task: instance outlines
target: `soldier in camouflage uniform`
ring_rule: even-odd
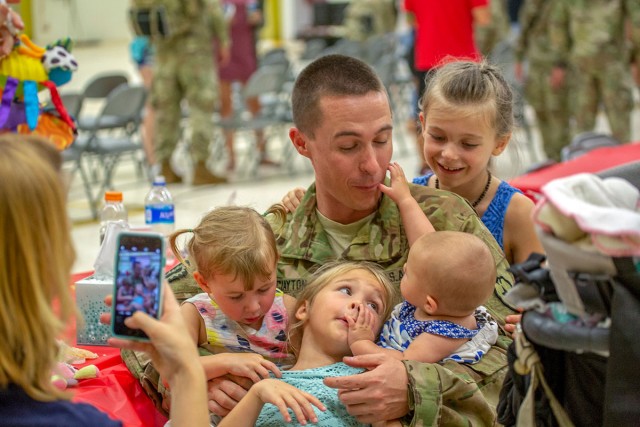
[[[373,71],[359,60],[331,54],[315,61],[299,75],[292,97],[295,128],[290,129],[290,137],[298,152],[312,161],[316,177],[296,211],[288,214],[284,225],[274,216],[267,217],[278,237],[277,242],[281,256],[278,265],[278,288],[293,294],[304,285],[310,273],[329,260],[340,259],[374,261],[384,268],[393,282],[399,284],[403,274],[402,268],[407,258],[409,246],[396,204],[377,190],[377,182],[382,181],[392,154],[392,116],[384,87]],[[495,421],[498,395],[507,368],[505,351],[511,339],[501,336],[497,343],[478,364],[470,366],[448,361],[443,364],[426,364],[381,357],[360,356],[374,370],[357,376],[327,379],[328,385],[344,389],[341,396],[349,411],[364,423],[402,417],[413,425],[492,425]],[[507,271],[508,264],[498,245],[467,202],[453,193],[411,184],[411,192],[437,230],[458,230],[476,234],[488,244],[496,261],[498,276],[495,293],[485,305],[501,325],[506,315],[514,313],[503,300],[504,293],[511,288],[512,276]],[[199,292],[197,284],[182,265],[169,272],[168,280],[180,299]],[[209,404],[221,415],[225,414],[230,401],[226,398]],[[331,118],[323,118],[331,110]]]
[[[632,109],[632,102],[630,64],[630,44],[637,47],[640,42],[640,2],[636,0],[557,0],[560,12],[552,15],[550,44],[553,50],[559,54],[569,51],[568,64],[560,61],[554,71],[560,77],[569,65],[572,69],[572,89],[575,95],[575,106],[574,113],[578,132],[592,131],[595,125],[599,104],[603,103],[613,136],[622,142],[630,141],[630,116]],[[627,25],[631,25],[632,33],[629,41],[625,31]]]
[[[506,41],[509,35],[510,29],[509,19],[507,9],[507,0],[491,0],[489,5],[491,17],[489,25],[474,26],[474,36],[477,48],[485,56],[490,56],[494,49],[501,43]]]
[[[554,18],[553,13],[559,13],[560,8],[557,1],[549,0],[527,0],[520,12],[520,21],[521,29],[515,50],[517,78],[522,79],[522,63],[526,58],[529,67],[525,85],[525,96],[527,101],[533,108],[536,114],[536,121],[541,134],[545,152],[548,158],[559,161],[562,148],[570,142],[570,114],[568,79],[551,86],[551,75],[554,66],[564,60],[567,52],[560,52],[550,49],[550,25]]]
[[[345,38],[351,40],[360,42],[365,41],[370,37],[376,35],[382,35],[395,32],[397,17],[397,12],[394,6],[394,0],[352,0],[345,10],[344,16]]]
[[[218,0],[146,0],[166,10],[169,34],[163,36],[158,34],[152,35],[152,42],[156,49],[154,76],[151,94],[151,100],[156,112],[156,122],[155,143],[156,157],[168,184],[181,182],[182,178],[174,172],[170,164],[170,158],[180,138],[180,122],[182,118],[181,103],[183,99],[188,102],[191,131],[190,151],[194,166],[193,186],[223,182],[227,180],[209,172],[205,163],[209,154],[209,145],[213,136],[212,127],[212,118],[217,100],[216,75],[214,61],[211,51],[211,42],[214,37],[218,39],[223,47],[221,59],[228,58],[229,38],[221,6]]]

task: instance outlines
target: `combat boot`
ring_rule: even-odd
[[[202,185],[215,184],[226,183],[227,181],[226,177],[221,177],[211,173],[207,168],[205,162],[201,161],[196,163],[194,170],[192,185],[197,186]]]
[[[162,161],[161,168],[161,174],[165,177],[165,181],[167,184],[182,183],[182,177],[176,174],[171,165],[169,159]]]

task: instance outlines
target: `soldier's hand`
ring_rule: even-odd
[[[408,399],[408,376],[405,366],[401,361],[386,354],[368,354],[354,357],[345,357],[344,361],[348,366],[366,368],[368,372],[350,376],[325,378],[323,383],[329,387],[339,389],[338,393],[340,400],[345,406],[349,414],[357,418],[359,422],[369,424],[383,420],[389,420],[402,417],[409,412]]]
[[[248,378],[236,378],[232,381],[230,376],[225,376],[208,380],[208,407],[211,412],[219,416],[226,416],[238,403],[246,394],[252,383]]]

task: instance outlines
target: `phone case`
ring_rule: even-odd
[[[117,242],[114,276],[111,330],[114,337],[125,339],[144,341],[150,340],[141,330],[127,328],[123,320],[137,311],[143,311],[155,318],[160,318],[162,307],[162,285],[164,276],[165,256],[164,236],[158,233],[144,232],[122,232],[118,235]]]

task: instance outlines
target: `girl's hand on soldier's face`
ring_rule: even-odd
[[[292,420],[287,408],[291,409],[299,423],[306,426],[308,420],[316,424],[318,420],[313,409],[312,405],[325,412],[326,407],[314,396],[284,382],[274,379],[266,379],[256,384],[251,388],[250,393],[255,393],[258,399],[264,403],[270,403],[276,406],[279,410],[284,420],[289,424]]]

